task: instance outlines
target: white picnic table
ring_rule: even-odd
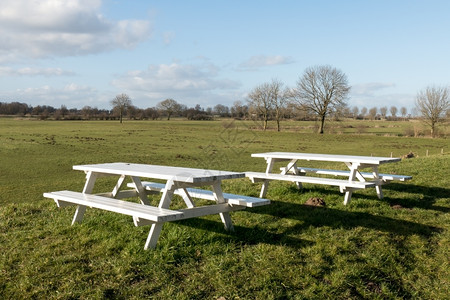
[[[265,158],[267,165],[265,173],[257,172],[246,172],[246,176],[254,182],[263,181],[260,196],[262,198],[266,196],[267,191],[270,180],[282,180],[295,182],[300,189],[303,183],[309,183],[339,186],[341,192],[345,193],[344,204],[348,204],[350,202],[353,190],[375,187],[379,198],[383,199],[382,185],[394,180],[404,181],[413,178],[407,175],[385,174],[380,174],[378,168],[380,164],[399,162],[401,158],[367,156],[325,154],[309,153],[281,152],[268,152],[264,153],[256,153],[251,155],[252,157]],[[336,170],[317,168],[309,168],[298,166],[298,161],[309,161],[336,162],[343,162],[348,168],[348,170]],[[341,179],[327,178],[314,176],[304,176],[308,173],[312,173],[322,175],[330,175],[348,177],[345,180]],[[273,169],[275,162],[287,162],[286,166],[281,168],[281,173],[274,173]],[[371,172],[360,172],[366,168],[371,169]]]
[[[229,212],[257,206],[269,204],[270,200],[240,195],[222,193],[221,184],[222,180],[241,178],[245,177],[245,173],[225,171],[154,165],[126,163],[110,163],[72,166],[74,170],[84,171],[86,175],[86,182],[82,192],[63,191],[44,193],[44,197],[53,198],[59,207],[73,205],[77,206],[72,223],[81,222],[87,207],[92,207],[132,216],[135,226],[151,225],[151,227],[144,249],[155,247],[164,223],[166,222],[214,214],[219,214],[226,230],[233,230],[233,226]],[[118,180],[112,191],[93,195],[94,186],[97,178],[104,176],[117,176]],[[188,209],[169,209],[174,194],[181,195]],[[158,207],[151,206],[148,197],[149,193],[162,193]],[[196,207],[192,198],[198,198],[216,201],[215,204]],[[138,196],[141,203],[119,200]],[[150,178],[165,181],[164,183],[142,181],[141,178]],[[197,189],[197,187],[210,186],[213,190]],[[127,177],[131,178],[131,182],[125,183]],[[123,189],[128,186],[132,189]]]

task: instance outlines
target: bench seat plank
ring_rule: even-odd
[[[342,170],[332,170],[326,169],[312,168],[298,167],[298,171],[302,173],[313,173],[323,175],[346,176],[348,177],[350,175],[350,171]],[[395,180],[402,181],[411,180],[412,176],[405,175],[389,174],[379,174],[380,179],[384,181],[391,181]],[[373,173],[367,172],[360,172],[363,177],[368,178],[372,178],[373,180],[374,176]],[[281,168],[282,171],[286,168]]]
[[[244,209],[246,208],[242,206],[231,206],[227,203],[221,203],[217,204],[183,209],[179,209],[176,211],[184,213],[180,220],[182,220],[196,217],[200,217],[222,213],[232,212]],[[153,222],[146,220],[142,219],[138,219],[134,221],[136,226],[140,226],[149,225],[153,223]]]
[[[96,208],[128,215],[138,218],[149,220],[155,222],[162,222],[178,220],[183,217],[183,212],[176,211],[168,209],[164,209],[116,199],[95,195],[63,190],[65,191],[60,191],[48,193],[43,193],[44,197],[54,199],[58,206],[63,206],[67,203],[72,203],[78,205]],[[63,205],[59,204],[63,201]]]
[[[294,175],[289,175],[269,173],[269,174],[261,172],[246,172],[246,177],[249,177],[252,181],[257,180],[277,180],[307,183],[320,184],[343,187],[346,188],[356,188],[363,189],[369,187],[373,187],[377,184],[374,182],[367,182],[353,181],[338,179],[334,179],[317,177],[313,177]]]
[[[266,199],[234,194],[227,193],[223,193],[224,198],[229,204],[248,207],[255,207],[270,204],[270,200]],[[196,198],[208,200],[215,200],[214,195],[212,191],[200,189],[192,188],[187,188],[188,193],[191,197]],[[153,191],[162,192],[165,187],[165,185],[161,183],[149,182],[145,181],[141,184],[149,191]],[[134,183],[129,183],[127,187],[135,187]],[[174,194],[181,194],[178,190]]]

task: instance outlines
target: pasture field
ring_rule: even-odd
[[[0,299],[447,299],[450,294],[450,179],[450,139],[404,137],[408,122],[378,122],[371,126],[349,123],[331,123],[327,125],[330,133],[319,135],[313,133],[314,122],[285,122],[283,131],[261,131],[258,124],[251,121],[218,120],[214,121],[126,121],[122,124],[111,121],[37,121],[0,118]],[[383,165],[379,171],[413,175],[413,181],[384,185],[385,198],[379,201],[373,189],[354,192],[350,205],[345,206],[338,188],[305,184],[301,192],[288,182],[272,182],[267,197],[272,201],[271,205],[231,213],[236,232],[226,232],[217,215],[164,224],[156,249],[144,251],[143,247],[150,226],[135,227],[130,217],[89,208],[82,223],[70,226],[74,207],[58,209],[52,200],[43,198],[42,193],[66,189],[81,192],[85,178],[82,172],[72,170],[72,165],[118,161],[241,171],[264,171],[265,160],[250,157],[251,153],[268,151],[309,152],[398,157],[413,152],[416,157],[394,164]],[[258,196],[260,186],[246,179],[223,181],[224,192]],[[310,207],[303,205],[310,197],[322,197],[327,207]],[[110,189],[114,178],[106,177],[98,181],[97,189],[103,191]],[[176,198],[173,207],[183,207],[182,199]],[[343,167],[335,164],[325,164],[331,168]],[[157,204],[158,196],[150,199]]]

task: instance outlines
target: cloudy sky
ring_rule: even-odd
[[[125,93],[130,96],[134,105],[141,108],[152,107],[166,98],[172,98],[189,107],[199,104],[205,108],[220,104],[231,106],[237,100],[245,102],[247,93],[256,86],[274,79],[281,80],[287,87],[293,87],[306,68],[317,65],[332,65],[346,74],[352,87],[349,105],[361,107],[404,106],[411,109],[418,91],[430,85],[450,85],[450,1],[424,0],[313,1],[309,0],[202,1],[82,0],[0,0],[0,102],[20,101],[31,105],[50,105],[56,107],[81,108],[85,106],[111,109],[110,101],[118,94]]]

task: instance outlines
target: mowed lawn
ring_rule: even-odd
[[[450,292],[449,250],[450,246],[450,139],[438,139],[402,137],[408,122],[331,123],[325,135],[314,134],[314,122],[286,122],[284,131],[260,131],[258,122],[222,120],[200,122],[179,120],[163,121],[125,121],[122,125],[115,121],[34,121],[3,118],[0,122],[0,299],[448,299]],[[111,162],[129,162],[240,171],[264,171],[265,160],[249,157],[252,152],[287,151],[400,157],[413,151],[416,157],[393,164],[382,165],[380,171],[414,176],[412,181],[394,183],[384,186],[385,199],[379,200],[373,189],[354,192],[350,205],[345,206],[338,188],[305,184],[301,192],[288,182],[272,182],[267,197],[272,201],[271,205],[231,213],[236,232],[227,233],[217,215],[164,224],[156,249],[144,251],[143,247],[150,226],[135,227],[130,217],[89,208],[82,223],[71,227],[74,206],[58,209],[52,200],[43,197],[42,193],[66,189],[81,192],[86,176],[81,172],[72,170],[72,165]],[[224,181],[223,188],[225,192],[257,196],[261,186],[246,179]],[[99,192],[111,190],[115,178],[101,178],[96,188]],[[320,197],[327,203],[325,208],[304,206],[310,197]],[[183,207],[183,201],[176,197],[173,207]],[[341,164],[321,164],[330,168],[343,168]],[[158,203],[158,196],[152,196],[151,203]],[[305,166],[318,166],[306,161]]]

